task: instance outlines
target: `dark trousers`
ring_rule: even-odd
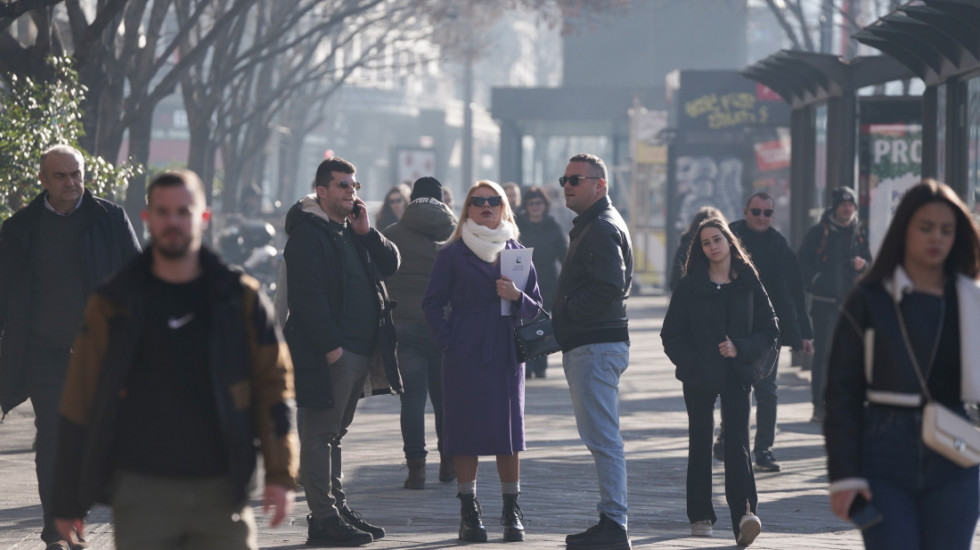
[[[777,416],[777,387],[776,380],[778,373],[779,353],[777,349],[776,363],[771,374],[758,382],[754,386],[754,392],[756,403],[756,430],[753,450],[757,453],[773,448]]]
[[[733,377],[729,377],[728,386],[720,393],[722,417],[725,427],[725,493],[731,516],[733,530],[737,538],[739,519],[748,512],[754,513],[758,502],[755,482],[749,454],[748,437],[750,406],[749,388],[738,383]],[[714,415],[714,404],[718,394],[706,391],[684,384],[683,392],[689,420],[689,450],[687,476],[687,512],[690,523],[709,519],[713,523],[717,520],[712,504],[712,447]]]
[[[33,384],[29,393],[35,416],[36,438],[36,452],[35,461],[39,495],[44,517],[44,526],[41,537],[44,542],[51,543],[62,538],[58,533],[50,513],[50,503],[52,499],[53,481],[57,448],[59,412],[63,384],[59,382],[47,381]]]
[[[425,408],[427,397],[432,402],[437,438],[437,448],[442,451],[442,360],[441,353],[433,341],[428,324],[397,322],[395,326],[399,344],[397,352],[398,366],[402,376],[404,391],[400,397],[401,402],[400,421],[404,452],[406,459],[424,459],[427,455],[425,440]]]
[[[831,344],[839,313],[836,303],[826,302],[814,299],[812,302],[810,311],[813,324],[814,340],[813,338],[814,353],[811,365],[811,393],[812,403],[815,411],[824,412],[824,394],[826,387],[826,376]]]

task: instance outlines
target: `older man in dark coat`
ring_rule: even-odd
[[[6,220],[0,231],[0,398],[4,415],[30,397],[34,409],[37,432],[36,466],[39,490],[45,522],[41,537],[51,550],[69,550],[68,542],[60,538],[50,513],[51,490],[57,441],[58,409],[72,344],[81,322],[86,300],[95,288],[141,250],[125,210],[114,203],[95,197],[84,188],[84,160],[81,152],[67,145],[54,145],[41,154],[39,176],[43,190],[29,205]]]

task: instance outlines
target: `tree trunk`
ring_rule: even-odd
[[[135,118],[129,129],[129,152],[136,162],[140,163],[144,166],[148,166],[152,128],[153,112],[149,110]],[[141,213],[145,206],[145,197],[148,177],[145,173],[132,178],[126,196],[125,207],[135,230],[137,235],[142,237],[144,230]]]

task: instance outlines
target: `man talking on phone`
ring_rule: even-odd
[[[304,197],[288,211],[285,224],[288,240],[285,249],[288,315],[283,329],[294,363],[301,446],[301,476],[309,507],[308,546],[361,546],[386,535],[383,528],[370,524],[350,508],[342,484],[341,440],[352,422],[358,400],[370,375],[372,393],[394,393],[402,391],[395,356],[395,334],[391,319],[391,304],[382,278],[395,274],[401,261],[397,247],[370,225],[364,202],[356,196],[360,187],[353,164],[336,156],[322,162],[316,172],[313,194]]]

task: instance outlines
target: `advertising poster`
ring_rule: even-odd
[[[869,191],[868,227],[869,235],[869,243],[872,255],[876,255],[898,204],[907,189],[921,180],[922,143],[922,125],[898,123],[896,124],[867,124],[861,126],[861,178],[866,180]]]

